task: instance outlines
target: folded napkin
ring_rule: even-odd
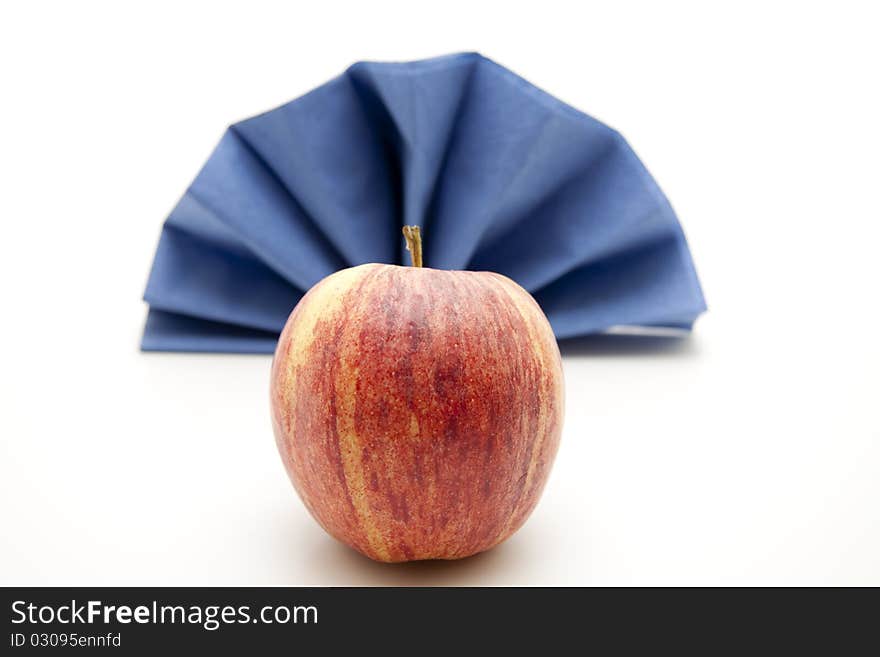
[[[144,297],[150,307],[142,343],[143,350],[272,353],[276,338],[295,304],[312,285],[338,269],[369,262],[407,264],[401,228],[405,223],[422,227],[425,267],[498,271],[514,279],[536,297],[560,340],[605,331],[687,331],[706,306],[685,239],[671,205],[620,133],[556,99],[501,66],[475,53],[404,63],[356,63],[338,77],[290,103],[231,126],[164,225]]]

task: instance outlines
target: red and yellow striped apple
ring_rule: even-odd
[[[533,298],[513,281],[497,273],[439,270],[421,267],[420,237],[407,227],[406,232],[415,267],[369,264],[338,271],[315,285],[294,308],[280,337],[271,372],[272,419],[277,445],[292,483],[311,514],[329,534],[372,559],[388,562],[461,558],[492,548],[515,532],[532,512],[544,487],[559,444],[563,414],[563,380],[559,350],[548,321]]]

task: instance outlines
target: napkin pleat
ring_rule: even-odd
[[[151,309],[148,314],[141,348],[146,351],[199,352],[272,353],[277,341],[277,332],[267,332],[193,318],[188,316]]]
[[[400,224],[397,202],[397,181],[389,174],[384,136],[375,130],[353,85],[348,80],[338,79],[328,85],[274,111],[236,124],[233,129],[244,138],[273,172],[310,219],[312,224],[333,247],[347,266],[373,262],[389,262],[396,258]]]
[[[402,217],[398,224],[419,225],[426,231],[431,230],[430,219],[431,207],[460,118],[479,61],[471,58],[461,58],[450,62],[449,66],[427,70],[417,66],[401,66],[395,75],[385,75],[386,69],[380,64],[364,63],[354,64],[347,72],[367,107],[377,107],[384,119],[377,124],[393,132],[385,140],[395,148],[393,155],[401,172]]]
[[[257,260],[210,245],[174,227],[163,232],[156,256],[156,265],[152,270],[144,296],[151,307],[189,315],[193,317],[270,331],[280,331],[291,309],[304,294]]]
[[[602,154],[577,176],[545,196],[540,205],[531,208],[503,234],[479,251],[467,267],[501,272],[513,278],[530,291],[538,290],[569,272],[618,252],[625,251],[671,234],[677,226],[675,216],[665,199],[656,195],[654,189],[633,173],[641,165],[627,145],[620,139],[614,138]]]
[[[165,229],[176,229],[198,238],[204,242],[232,253],[247,257],[256,258],[255,254],[245,246],[241,235],[234,231],[221,219],[195,197],[193,193],[187,191],[172,211],[165,223]]]
[[[507,84],[499,84],[499,79],[487,77],[487,69],[481,66],[474,74],[470,95],[461,112],[458,129],[454,131],[447,161],[439,188],[433,214],[429,219],[431,228],[427,248],[426,261],[430,266],[449,269],[465,269],[484,235],[493,222],[500,201],[523,184],[524,176],[530,168],[530,160],[546,135],[553,130],[554,117],[546,112],[530,112],[524,107],[522,98]],[[487,94],[495,99],[490,107],[485,104]]]
[[[683,243],[676,234],[669,234],[666,238],[614,255],[571,272],[536,293],[535,298],[548,317],[556,335],[561,339],[599,332],[615,325],[690,327],[697,315],[706,310],[693,268],[681,266]]]
[[[522,180],[528,180],[529,184],[514,184],[508,187],[493,213],[492,220],[485,230],[475,251],[468,263],[469,268],[481,261],[486,252],[494,252],[513,234],[526,227],[534,236],[542,234],[543,213],[552,205],[559,194],[569,194],[572,190],[584,185],[607,156],[613,145],[611,133],[597,133],[575,141],[568,127],[555,121],[549,124],[552,129],[545,128],[544,135],[539,147],[533,150],[518,177]]]
[[[299,289],[308,289],[318,281],[347,264],[334,250],[274,173],[235,130],[227,130],[215,151],[190,187],[190,193],[239,235],[246,246],[271,268],[282,275]]]

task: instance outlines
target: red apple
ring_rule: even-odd
[[[551,327],[534,299],[512,280],[495,273],[367,264],[336,272],[313,287],[293,310],[280,337],[271,372],[271,408],[276,442],[289,476],[308,510],[328,533],[372,559],[388,562],[466,557],[495,546],[515,532],[532,512],[544,487],[559,444],[563,414],[563,379],[560,355]],[[419,235],[409,232],[415,265],[421,265]]]

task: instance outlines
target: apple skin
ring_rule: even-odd
[[[560,353],[548,321],[532,297],[512,280],[495,273],[368,264],[339,271],[316,284],[295,307],[280,337],[271,371],[271,409],[277,446],[292,483],[310,513],[329,534],[374,560],[385,562],[463,558],[491,548],[511,536],[527,519],[540,497],[558,449],[563,419],[563,378]]]

